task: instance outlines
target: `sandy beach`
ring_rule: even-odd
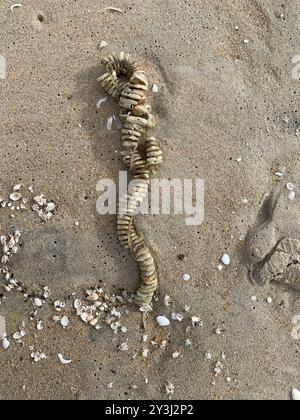
[[[211,399],[216,400],[291,400],[293,388],[300,390],[300,234],[298,189],[300,185],[299,143],[300,139],[299,103],[300,67],[299,3],[294,1],[254,0],[243,2],[236,0],[150,0],[20,0],[21,5],[12,7],[14,1],[2,0],[0,4],[0,140],[2,160],[0,195],[7,205],[0,207],[0,236],[20,230],[19,250],[10,260],[13,277],[22,285],[10,291],[4,278],[0,280],[0,370],[0,399],[37,400]],[[117,180],[123,168],[119,129],[107,127],[108,119],[119,112],[118,104],[110,97],[99,107],[99,100],[107,95],[96,80],[103,73],[102,56],[123,50],[143,63],[150,85],[148,99],[157,122],[155,132],[164,154],[163,163],[154,176],[161,179],[200,179],[205,181],[205,216],[202,225],[186,226],[184,215],[142,215],[135,218],[154,255],[159,275],[159,287],[144,329],[139,310],[131,300],[139,280],[138,266],[130,253],[119,244],[116,234],[116,216],[97,214],[97,183],[102,179]],[[109,302],[97,329],[82,320],[74,308],[75,299],[83,300],[95,290]],[[34,198],[42,194],[55,208],[47,222],[32,207]],[[10,195],[19,183],[24,208],[17,209],[21,202],[11,203]],[[156,318],[159,314],[167,317],[171,325],[159,328]],[[111,322],[121,322],[116,332],[111,326]],[[2,348],[6,333],[9,347]],[[122,314],[110,314],[113,307]]]

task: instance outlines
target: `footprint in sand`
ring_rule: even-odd
[[[266,199],[263,204],[254,227],[250,229],[247,236],[246,243],[246,249],[247,259],[249,263],[249,271],[251,279],[255,284],[264,285],[271,282],[275,282],[300,291],[300,209],[297,200],[291,202],[288,198],[288,194],[285,184],[280,184],[276,188]]]

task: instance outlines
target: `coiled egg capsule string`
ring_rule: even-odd
[[[148,195],[151,175],[163,159],[163,153],[156,138],[148,135],[148,130],[155,128],[155,120],[146,96],[149,86],[144,69],[141,64],[131,59],[130,55],[123,52],[119,54],[113,54],[103,58],[102,63],[105,67],[105,73],[97,79],[105,91],[119,101],[120,111],[120,120],[122,124],[122,150],[123,162],[133,176],[134,182],[125,196],[120,198],[117,220],[117,235],[121,244],[132,252],[140,268],[140,283],[135,296],[135,301],[140,308],[145,311],[149,309],[158,284],[158,276],[155,262],[150,250],[142,236],[138,231],[134,222],[134,217],[137,213],[142,202]]]

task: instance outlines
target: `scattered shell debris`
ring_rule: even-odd
[[[50,220],[52,217],[56,208],[56,204],[54,202],[47,200],[43,194],[40,195],[35,197],[34,198],[34,203],[32,207],[32,210],[37,213],[37,214],[42,220],[46,222]]]
[[[45,354],[38,351],[37,352],[33,352],[31,353],[31,357],[34,361],[35,362],[39,362],[45,359],[47,359],[46,355]]]

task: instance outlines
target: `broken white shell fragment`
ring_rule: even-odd
[[[10,198],[10,200],[15,202],[20,200],[22,198],[22,194],[18,192],[15,192],[11,194],[9,198]]]
[[[300,391],[297,389],[293,389],[292,392],[292,398],[293,400],[297,400],[300,401]]]
[[[39,298],[34,298],[33,300],[34,306],[38,307],[42,307],[43,303],[41,299]]]
[[[31,358],[36,362],[40,362],[42,360],[47,359],[46,355],[44,353],[36,352],[32,352],[31,354]]]
[[[2,341],[2,347],[5,351],[9,348],[10,344],[9,340],[5,337]]]
[[[200,318],[196,316],[192,316],[191,319],[191,320],[193,327],[197,326],[197,325],[201,327],[203,327],[203,323],[200,319]]]
[[[172,353],[172,358],[175,359],[179,357],[180,356],[180,352],[176,351]]]
[[[59,361],[63,364],[68,364],[72,363],[72,360],[67,359],[63,356],[65,355],[59,354],[58,355]]]
[[[182,314],[173,312],[171,315],[172,320],[176,320],[180,322],[183,320],[183,316]]]
[[[37,330],[38,331],[42,331],[43,329],[43,325],[41,320],[39,321],[38,321],[36,326]]]
[[[21,8],[22,6],[22,4],[14,4],[10,7],[11,11],[13,11],[18,8]]]
[[[101,98],[97,101],[96,106],[97,109],[100,109],[102,104],[104,104],[107,100],[109,98],[105,97],[102,97],[104,98]]]
[[[20,330],[19,332],[14,333],[13,338],[15,340],[21,340],[26,334],[24,330]]]
[[[166,385],[166,391],[167,395],[173,395],[175,391],[175,387],[172,383],[168,381]]]
[[[51,202],[49,202],[46,207],[45,211],[48,212],[54,211],[56,207],[55,203]]]
[[[230,256],[228,254],[224,254],[221,259],[222,263],[226,266],[229,266],[231,261]]]
[[[125,343],[122,343],[119,347],[120,350],[124,352],[129,350],[129,347],[127,342],[123,342]]]
[[[154,84],[152,86],[152,92],[154,93],[158,93],[159,92],[159,88],[158,85]]]
[[[172,302],[170,296],[166,295],[164,297],[164,302],[165,306],[169,306]]]
[[[104,41],[101,41],[99,48],[102,49],[106,48],[108,45],[108,43],[107,42],[103,40]]]
[[[294,191],[295,189],[295,187],[293,183],[292,182],[288,182],[286,185],[286,188],[290,191]]]
[[[111,131],[113,122],[114,121],[114,117],[112,116],[108,118],[107,124],[107,128],[110,132]]]

